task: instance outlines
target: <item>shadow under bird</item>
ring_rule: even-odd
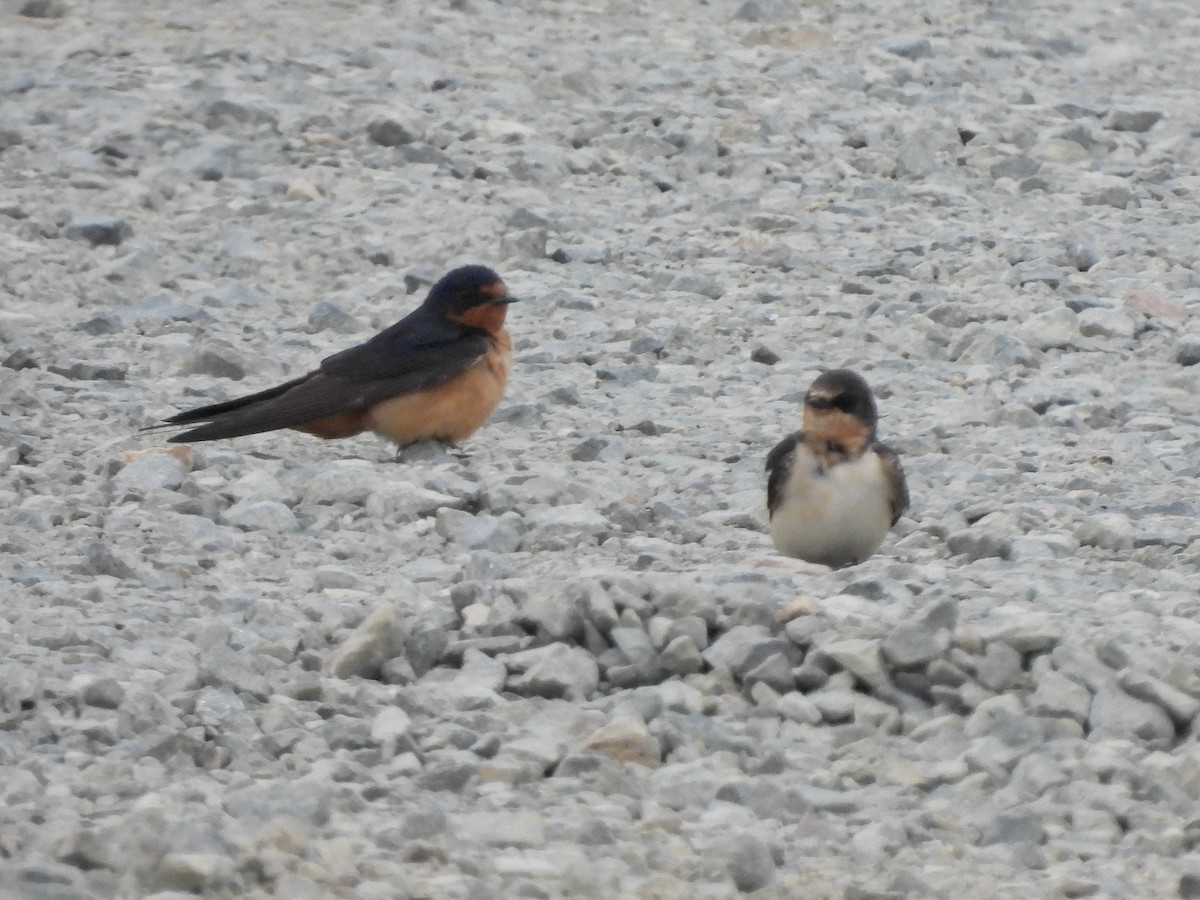
[[[781,441],[767,456],[769,529],[776,550],[787,556],[834,567],[858,564],[874,553],[910,502],[904,473],[896,453],[876,438],[877,410],[867,381],[853,371],[841,369],[824,372],[813,382],[804,399],[802,429]]]
[[[451,445],[468,437],[488,419],[503,395],[512,361],[512,343],[504,327],[507,306],[515,301],[496,272],[484,266],[473,265],[454,269],[434,284],[421,306],[393,325],[363,343],[323,359],[317,369],[278,386],[254,394],[189,410],[167,418],[160,427],[195,425],[169,438],[170,442],[203,441],[237,437],[287,428],[329,439],[349,437],[369,430],[402,446],[432,438]]]

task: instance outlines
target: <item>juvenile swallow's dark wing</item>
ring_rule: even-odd
[[[910,503],[910,498],[903,469],[898,456],[892,449],[885,444],[877,442],[872,446],[880,460],[889,488],[889,501],[891,512],[891,518],[890,525],[894,526]]]
[[[785,438],[773,448],[767,456],[765,468],[768,473],[768,513],[773,514],[782,501],[784,489],[789,477],[800,435],[793,433]]]

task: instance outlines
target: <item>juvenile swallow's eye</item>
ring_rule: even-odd
[[[855,408],[855,402],[853,398],[847,395],[840,395],[832,401],[832,405],[837,409],[843,412],[849,413]]]

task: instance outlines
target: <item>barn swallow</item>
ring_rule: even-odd
[[[182,412],[166,419],[161,427],[201,423],[170,438],[169,442],[208,441],[290,428],[326,439],[349,437],[369,430],[402,446],[430,438],[452,444],[467,438],[487,420],[504,392],[512,358],[512,341],[503,326],[508,304],[514,302],[501,278],[490,268],[475,265],[454,269],[434,284],[422,305],[392,326],[363,343],[325,358],[314,371],[275,387],[254,394]]]
[[[895,452],[876,440],[877,411],[871,391],[865,380],[853,371],[843,369],[824,372],[814,381],[805,396],[801,430],[780,442],[767,456],[769,529],[775,548],[784,555],[837,568],[860,563],[874,553],[910,502],[903,469]]]

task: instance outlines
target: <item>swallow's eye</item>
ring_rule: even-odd
[[[853,398],[847,395],[841,395],[832,400],[832,405],[837,409],[843,412],[849,413],[855,408],[855,402]]]

